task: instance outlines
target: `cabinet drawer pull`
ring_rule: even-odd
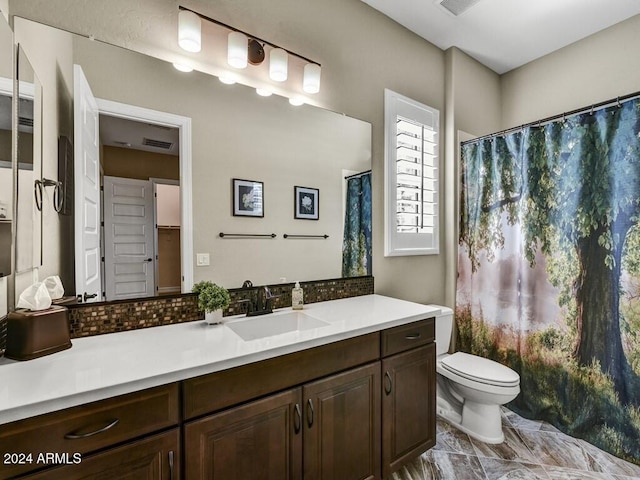
[[[418,332],[416,333],[409,334],[405,336],[405,339],[410,340],[415,340],[420,338],[421,337],[421,333]]]
[[[294,409],[294,431],[296,434],[300,432],[302,419],[301,416],[301,412],[300,405],[296,402]]]
[[[384,389],[386,394],[389,395],[391,392],[393,388],[393,382],[390,374],[387,370],[384,375],[385,381]]]
[[[70,440],[87,438],[104,432],[114,427],[119,421],[119,419],[114,419],[109,423],[105,426],[95,431],[82,434],[72,432],[67,434],[63,437]]]
[[[313,404],[311,399],[308,399],[307,404],[307,411],[308,427],[311,428],[313,424],[314,420],[314,411]]]
[[[174,454],[173,450],[168,452],[169,470],[169,474],[170,480],[174,480]]]

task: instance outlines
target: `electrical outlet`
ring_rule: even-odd
[[[209,266],[210,264],[210,257],[209,253],[198,253],[197,256],[196,262],[197,266]]]

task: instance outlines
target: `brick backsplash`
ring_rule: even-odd
[[[192,294],[183,295],[87,304],[66,305],[69,311],[70,338],[77,338],[117,332],[200,320],[204,318],[204,313],[198,310],[196,296]],[[374,279],[371,275],[364,277],[342,278],[305,282],[301,282],[301,286],[304,290],[304,303],[311,303],[370,294],[374,293]],[[254,286],[253,289],[239,288],[229,290],[232,303],[224,313],[225,316],[246,313],[247,305],[238,301],[251,298],[259,286]],[[273,294],[279,296],[274,301],[273,308],[291,307],[291,293],[294,283],[273,285],[269,286]],[[5,345],[6,319],[0,317],[0,356],[4,351]]]

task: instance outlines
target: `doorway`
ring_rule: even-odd
[[[181,238],[179,129],[125,118],[103,115],[99,115],[100,151],[103,192],[102,198],[104,295],[106,300],[118,300],[181,293]]]

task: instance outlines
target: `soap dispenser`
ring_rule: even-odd
[[[292,310],[299,310],[303,309],[303,299],[304,291],[300,286],[299,282],[295,282],[295,286],[292,290]]]

